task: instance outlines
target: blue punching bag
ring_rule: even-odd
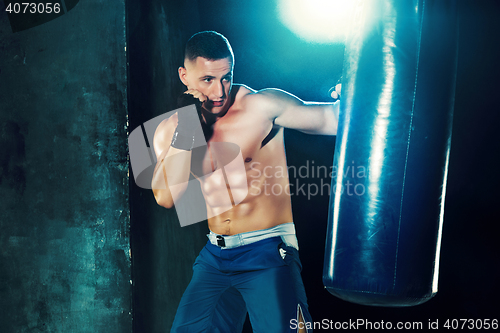
[[[324,285],[330,293],[344,300],[364,305],[385,306],[411,306],[425,302],[437,292],[440,248],[451,134],[457,60],[458,19],[455,0],[416,1],[404,0],[360,0],[355,7],[347,39],[344,59],[342,97],[340,104],[339,126],[334,161],[323,277]]]

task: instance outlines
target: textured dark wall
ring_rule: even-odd
[[[86,0],[81,2],[68,13],[50,22],[16,33],[12,33],[2,2],[0,15],[0,292],[0,331],[6,332],[132,332],[129,223],[126,127],[127,121],[125,29],[125,1]]]
[[[141,189],[135,184],[131,175],[130,191],[131,213],[131,233],[133,288],[134,332],[169,332],[179,301],[192,275],[192,265],[197,255],[207,240],[206,235],[208,229],[205,222],[181,228],[174,209],[168,210],[156,204],[151,190]],[[188,38],[199,29],[199,20],[196,1],[192,0],[179,1],[157,0],[145,1],[129,0],[127,10],[128,16],[129,92],[130,130],[153,118],[176,108],[177,96],[185,89],[178,78],[177,69],[182,65],[184,45]]]

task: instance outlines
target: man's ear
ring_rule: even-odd
[[[179,77],[182,83],[186,86],[188,86],[188,82],[186,77],[187,73],[186,68],[181,66],[181,67],[178,68]]]

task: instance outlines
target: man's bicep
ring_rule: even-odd
[[[270,99],[274,99],[273,104],[274,108],[272,113],[275,115],[274,122],[276,125],[288,128],[294,129],[313,134],[322,132],[323,127],[327,121],[330,104],[325,103],[305,102],[293,95],[283,91],[276,90],[268,92]]]
[[[274,121],[279,118],[281,119],[285,118],[287,110],[292,107],[296,107],[303,104],[302,101],[293,95],[278,89],[271,88],[258,91],[252,94],[247,95],[248,104],[253,110],[253,112],[258,112],[262,114],[271,121]]]
[[[153,147],[157,160],[167,149],[167,152],[170,147],[174,130],[175,122],[175,118],[174,120],[175,114],[169,118],[162,121],[158,126],[155,132],[153,140]]]
[[[250,96],[251,102],[255,109],[260,111],[278,126],[297,130],[311,134],[317,134],[336,135],[337,123],[338,116],[335,115],[336,107],[338,110],[338,104],[310,102],[305,102],[293,95],[282,90],[274,89],[264,89]]]

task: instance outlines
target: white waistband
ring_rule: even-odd
[[[211,231],[207,236],[212,244],[225,249],[233,248],[253,243],[265,239],[273,237],[281,237],[283,241],[286,245],[294,247],[298,250],[298,243],[295,234],[295,229],[293,221],[288,223],[283,223],[271,228],[253,231],[227,236],[217,234]]]

